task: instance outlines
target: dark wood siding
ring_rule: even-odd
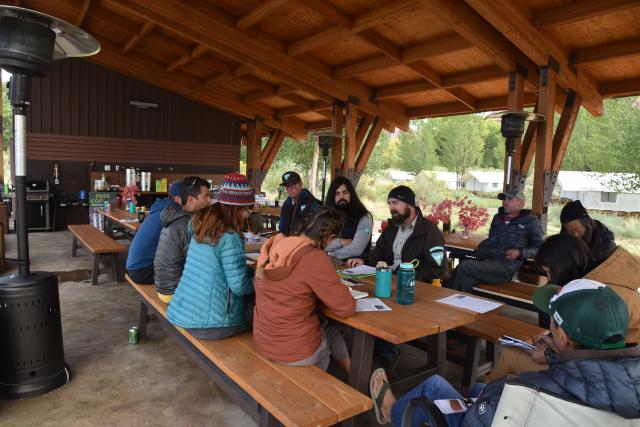
[[[35,134],[71,135],[115,139],[134,139],[150,141],[183,142],[240,146],[240,119],[161,89],[82,60],[55,61],[50,72],[45,79],[34,79],[32,106],[28,131]],[[158,108],[140,109],[129,104],[131,100],[158,104]]]

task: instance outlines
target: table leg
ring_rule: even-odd
[[[438,375],[445,376],[446,348],[446,332],[441,332],[439,333],[428,337],[428,349],[429,365],[436,367]]]
[[[362,331],[354,329],[352,348],[351,361],[349,376],[349,385],[366,395],[369,395],[369,382],[371,374],[371,370],[375,337]],[[341,424],[345,426],[362,426],[367,425],[367,415],[364,414],[357,417],[349,419]]]
[[[104,231],[105,234],[110,237],[113,237],[113,226],[112,222],[108,217],[104,216],[103,216],[105,224]]]

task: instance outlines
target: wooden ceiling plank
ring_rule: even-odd
[[[360,98],[361,108],[370,114],[381,115],[386,121],[403,129],[408,129],[408,120],[405,107],[397,103],[389,102],[375,104],[369,101],[371,89],[352,82],[337,81],[317,68],[308,66],[251,36],[239,31],[233,26],[228,25],[221,20],[217,20],[213,5],[208,2],[206,7],[202,7],[202,2],[185,4],[177,0],[168,0],[158,3],[152,0],[133,0],[123,3],[112,0],[105,0],[108,4],[117,3],[112,7],[117,7],[137,16],[152,20],[159,25],[193,41],[202,44],[215,51],[226,52],[238,61],[271,74],[302,90],[322,98],[333,98],[345,101],[352,95]]]
[[[215,76],[208,78],[205,84],[205,88],[212,88],[225,85],[225,84],[229,83],[235,79],[234,75],[229,73],[217,73]]]
[[[395,60],[386,55],[381,55],[338,68],[333,73],[334,78],[339,79],[354,77],[366,72],[376,70],[387,68],[399,64]]]
[[[295,104],[298,106],[302,107],[307,111],[311,111],[313,108],[313,102],[297,95],[292,93],[293,94],[289,94],[283,95],[280,97]]]
[[[258,102],[266,98],[276,96],[276,92],[275,88],[268,90],[259,90],[248,94],[243,97],[243,103],[248,104]]]
[[[275,13],[278,9],[286,4],[290,0],[265,0],[238,19],[236,26],[239,30],[244,30],[254,25]]]
[[[305,107],[296,106],[298,105],[294,106],[286,107],[276,110],[275,115],[275,117],[281,118],[290,116],[306,112],[309,111],[304,108]]]
[[[439,90],[439,88],[433,84],[423,79],[414,81],[391,85],[386,86],[376,89],[374,97],[376,99],[384,99],[416,93],[432,90]]]
[[[87,12],[91,4],[91,0],[84,0],[81,8],[78,15],[75,20],[74,24],[78,27],[81,27],[87,14]]]
[[[578,65],[620,58],[628,56],[639,55],[640,53],[640,37],[613,42],[588,48],[577,50],[571,54],[574,63]]]
[[[154,28],[155,24],[153,22],[146,20],[137,34],[133,35],[125,45],[122,50],[122,54],[126,54],[133,50],[143,37],[147,34]]]
[[[538,12],[533,15],[532,23],[535,27],[540,28],[559,26],[574,23],[601,16],[610,13],[631,8],[640,6],[640,1],[636,0],[609,0],[605,1],[599,0],[584,0],[579,2],[575,2],[556,7]]]
[[[569,53],[565,51],[560,43],[541,33],[511,0],[493,0],[489,2],[482,0],[464,0],[467,4],[507,38],[536,64],[543,66],[549,63],[551,57],[558,65],[557,81],[563,89],[573,89],[582,96],[584,104],[591,114],[598,116],[603,114],[603,98],[591,77],[583,69],[577,74],[569,65]]]
[[[204,46],[198,45],[194,47],[189,55],[185,55],[178,58],[167,66],[167,72],[171,72],[180,67],[182,67],[191,61],[196,59],[204,54],[208,49]]]
[[[502,79],[507,77],[508,73],[496,66],[488,66],[486,67],[476,68],[448,75],[442,76],[442,87],[452,87],[497,80]]]
[[[351,29],[352,23],[351,17],[334,6],[328,1],[324,0],[302,0],[302,3],[322,16],[338,26],[347,29]]]
[[[599,89],[603,96],[608,97],[617,97],[634,96],[640,93],[640,77],[636,78],[628,79],[623,80],[608,82],[600,84]]]
[[[402,62],[402,56],[403,52],[401,47],[396,45],[374,30],[370,29],[357,34],[357,37],[365,41],[398,63]]]
[[[468,114],[474,112],[467,106],[458,102],[449,102],[445,103],[409,108],[407,112],[408,116],[412,119],[431,117],[438,117],[450,115]],[[507,95],[494,97],[476,99],[476,112],[493,111],[506,109],[507,103]],[[523,106],[528,107],[535,105],[537,97],[532,93],[525,93]]]
[[[322,129],[326,129],[330,128],[332,124],[332,120],[322,120],[324,121],[311,122],[307,123],[306,126],[306,130],[309,131]]]

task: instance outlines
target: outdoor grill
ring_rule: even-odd
[[[42,231],[51,229],[50,210],[50,199],[51,195],[48,181],[27,181],[26,197],[27,199],[27,213],[28,231],[34,231],[38,230]]]

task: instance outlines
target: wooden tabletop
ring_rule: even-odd
[[[468,238],[465,238],[461,232],[455,232],[457,233],[444,234],[445,245],[448,247],[470,250],[476,250],[479,244],[489,236],[482,234],[474,233],[470,234]]]
[[[114,222],[116,222],[122,226],[134,232],[135,232],[139,229],[140,225],[137,214],[132,213],[119,209],[113,209],[108,212],[102,209],[99,209],[98,212],[102,215]],[[135,221],[122,221],[125,220],[131,220],[135,218]]]
[[[458,293],[463,293],[421,282],[416,282],[414,305],[401,305],[396,302],[395,276],[393,276],[392,297],[381,299],[392,311],[360,312],[349,318],[338,318],[326,308],[322,308],[322,314],[343,324],[396,344],[407,342],[419,338],[432,335],[477,321],[483,315],[478,313],[437,302],[436,300]],[[370,297],[374,297],[374,278],[359,279],[366,284],[353,288],[362,291],[368,291]],[[502,306],[491,312],[491,314],[501,310]]]
[[[255,210],[271,216],[280,216],[280,212],[281,208],[278,206],[264,206],[266,207],[262,207],[255,209]]]

